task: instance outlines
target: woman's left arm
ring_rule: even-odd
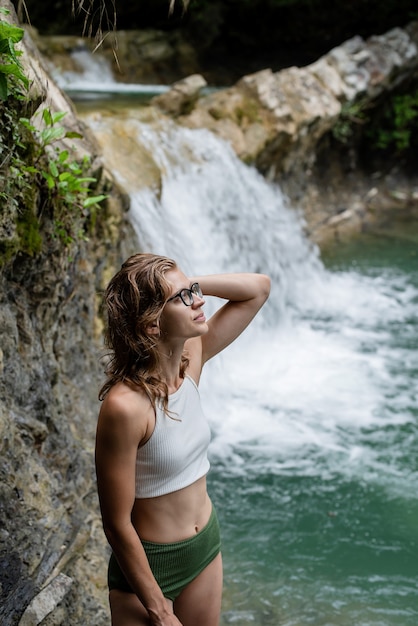
[[[209,330],[202,338],[202,365],[225,348],[239,336],[255,316],[267,299],[270,292],[270,278],[264,274],[248,273],[236,273],[232,274],[209,275],[190,278],[192,282],[198,282],[204,295],[213,296],[228,300],[208,321]]]

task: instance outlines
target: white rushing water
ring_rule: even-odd
[[[93,53],[84,47],[73,50],[69,56],[77,70],[64,70],[58,69],[50,60],[49,65],[50,73],[59,86],[65,91],[72,95],[76,94],[79,98],[92,96],[93,98],[100,94],[110,97],[116,94],[157,94],[166,92],[169,88],[167,85],[151,85],[126,83],[116,80],[109,62],[105,57]]]
[[[396,380],[396,362],[404,362],[405,354],[393,348],[388,327],[408,319],[417,298],[417,290],[398,275],[362,276],[353,272],[334,274],[323,268],[316,249],[304,238],[302,219],[287,203],[279,188],[269,184],[253,169],[242,164],[227,145],[205,131],[192,131],[173,127],[157,132],[144,125],[138,128],[141,142],[149,146],[164,175],[160,198],[148,189],[132,194],[131,216],[142,248],[174,257],[186,273],[195,274],[228,271],[258,271],[270,274],[273,286],[270,300],[257,321],[237,342],[211,363],[202,379],[202,391],[214,432],[212,456],[232,473],[244,471],[329,475],[337,472],[395,485],[406,480],[397,464],[396,452],[384,454],[373,439],[378,431],[391,424],[412,421],[412,416],[405,407],[417,406],[416,395]],[[395,397],[399,409],[396,413],[387,406],[387,399]],[[367,439],[363,435],[365,429],[372,429],[374,434]]]

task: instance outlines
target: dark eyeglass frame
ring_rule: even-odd
[[[194,296],[201,298],[203,297],[203,293],[198,282],[192,284],[190,288],[183,288],[177,293],[171,297],[166,301],[167,303],[179,297],[182,301],[185,306],[192,306],[194,303]],[[190,301],[186,301],[185,297],[190,299]]]

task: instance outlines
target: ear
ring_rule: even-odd
[[[160,332],[159,322],[155,322],[151,324],[150,324],[146,329],[147,334],[150,335],[159,336]]]

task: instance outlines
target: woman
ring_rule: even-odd
[[[215,626],[219,624],[222,588],[222,570],[219,531],[216,515],[206,489],[206,475],[210,465],[206,454],[211,434],[202,412],[197,388],[203,365],[232,342],[249,324],[269,295],[270,279],[263,274],[233,274],[187,277],[170,258],[149,254],[138,254],[129,258],[110,282],[105,296],[108,318],[106,341],[112,355],[107,368],[107,380],[99,394],[103,402],[99,416],[96,443],[97,482],[104,529],[113,552],[109,565],[109,595],[113,626]],[[228,300],[209,320],[205,319],[203,294]]]

